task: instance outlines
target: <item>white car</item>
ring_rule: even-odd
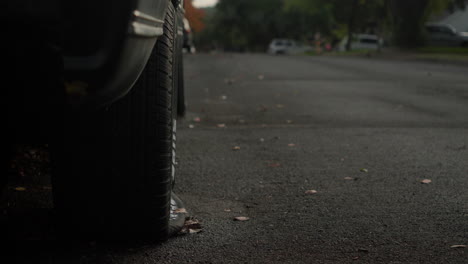
[[[368,34],[354,34],[353,37],[351,44],[351,50],[377,50],[384,45],[383,40],[376,35]],[[346,51],[346,46],[348,41],[348,37],[346,37],[339,43],[338,47],[338,51]]]
[[[449,46],[456,47],[460,46],[464,47],[468,47],[468,32],[459,32],[452,26],[448,24],[442,24],[430,23],[426,25],[426,29],[428,36],[428,44],[432,46]]]
[[[277,55],[284,54],[302,54],[308,51],[312,50],[312,48],[308,46],[303,45],[294,40],[290,39],[273,39],[270,43],[269,47],[268,48],[268,53],[271,54]]]

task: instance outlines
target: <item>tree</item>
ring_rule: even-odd
[[[194,7],[192,3],[192,0],[186,0],[184,8],[186,12],[185,15],[187,19],[189,22],[191,29],[195,32],[201,32],[205,27],[203,20],[205,16],[205,11]]]
[[[388,6],[390,10],[394,33],[394,40],[396,45],[405,48],[414,48],[423,45],[425,40],[424,25],[428,20],[431,15],[449,9],[453,9],[457,7],[465,8],[466,0],[410,0],[412,1],[404,0],[389,0]]]

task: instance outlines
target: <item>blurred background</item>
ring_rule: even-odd
[[[357,52],[364,50],[378,50],[386,48],[422,49],[427,52],[429,47],[434,51],[440,51],[445,46],[444,52],[455,53],[463,53],[467,51],[460,47],[468,47],[468,13],[466,0],[415,0],[411,1],[399,0],[255,0],[191,0],[186,3],[187,15],[193,37],[193,43],[199,51],[211,51],[216,50],[246,52],[292,53]]]

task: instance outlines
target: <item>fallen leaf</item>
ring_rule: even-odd
[[[232,149],[235,151],[239,150],[242,148],[239,146],[234,146]]]
[[[295,144],[291,143],[287,145],[290,147],[295,147],[297,145]]]
[[[184,213],[187,213],[187,210],[184,208],[178,208],[172,212],[178,214]]]
[[[344,177],[345,180],[354,180],[354,178],[352,177]]]
[[[304,193],[307,194],[316,194],[319,192],[315,190],[308,190]]]
[[[235,81],[234,79],[224,79],[224,82],[229,85],[233,84]]]
[[[237,221],[247,221],[251,219],[249,217],[237,216],[239,217],[234,217],[234,220]]]
[[[201,121],[200,117],[197,117],[192,120],[195,122],[201,122]]]
[[[193,234],[198,233],[202,231],[202,227],[200,223],[197,219],[189,217],[188,217],[185,222],[183,227],[179,233],[182,234]]]
[[[279,163],[273,163],[268,165],[270,167],[279,167],[282,165]]]
[[[422,185],[423,184],[427,184],[432,183],[432,180],[428,179],[423,179],[425,180],[421,180]]]
[[[266,112],[268,109],[268,107],[264,105],[260,105],[259,107],[259,111]]]
[[[194,229],[190,228],[189,231],[190,234],[200,233],[202,230],[203,229]]]
[[[468,246],[466,245],[452,245],[451,248],[468,248]]]
[[[15,187],[14,189],[17,191],[26,191],[26,188],[22,187]]]
[[[218,124],[217,127],[220,128],[224,128],[227,126],[224,124]]]
[[[360,171],[366,173],[368,173],[368,169],[364,168],[361,168]]]

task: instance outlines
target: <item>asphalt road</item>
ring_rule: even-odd
[[[199,54],[186,56],[185,66],[188,112],[186,119],[178,122],[178,168],[176,192],[184,201],[187,209],[202,225],[202,232],[177,236],[162,245],[124,248],[100,244],[66,250],[45,248],[33,251],[31,245],[17,249],[16,260],[34,252],[37,263],[438,263],[468,263],[468,249],[454,245],[468,245],[468,68],[453,65],[357,58],[274,56],[251,54]],[[239,217],[248,217],[249,221],[234,221]]]

